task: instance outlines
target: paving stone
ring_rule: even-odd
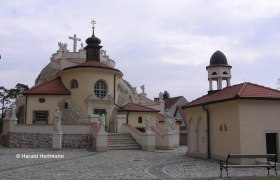
[[[55,151],[48,149],[26,149],[6,148],[0,146],[0,178],[5,179],[88,179],[169,179],[173,178],[178,179],[197,179],[219,179],[219,162],[214,160],[208,160],[186,156],[186,145],[172,150],[159,150],[155,152],[147,152],[139,150],[120,150],[104,152],[102,153],[92,152],[85,149],[64,149],[60,151]],[[267,170],[260,168],[255,169],[251,168],[244,169],[233,169],[229,170],[229,175],[232,177],[253,177],[265,177],[267,174]],[[16,154],[26,154],[30,155],[35,154],[49,154],[64,155],[64,158],[58,159],[32,159],[16,158]],[[270,173],[276,178],[273,171]]]

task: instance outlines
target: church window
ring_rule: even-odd
[[[226,71],[222,73],[225,75],[229,75],[228,74]]]
[[[76,79],[72,79],[74,80],[71,80],[71,87],[72,89],[77,88],[78,88],[78,81]]]
[[[68,102],[65,102],[64,104],[64,108],[67,109],[68,109]]]
[[[94,92],[97,97],[102,99],[103,98],[105,97],[107,92],[107,88],[106,84],[103,80],[99,80],[95,83],[94,88]]]
[[[140,125],[143,121],[141,116],[139,116],[138,118],[138,122]]]
[[[49,114],[48,111],[34,111],[33,114],[33,123],[36,124],[48,124],[48,118]]]
[[[212,75],[217,75],[217,73],[215,72],[213,72]]]

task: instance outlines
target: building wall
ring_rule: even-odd
[[[22,125],[16,124],[11,126],[8,134],[2,137],[4,141],[4,145],[9,147],[28,148],[52,148],[53,132],[53,125]],[[91,125],[62,125],[62,148],[92,148],[95,144],[96,140],[92,134],[92,130]]]
[[[32,124],[33,122],[33,111],[48,111],[49,115],[48,120],[48,124],[53,124],[54,118],[55,109],[58,105],[58,102],[67,97],[69,97],[66,95],[28,95],[27,99],[26,114],[26,120],[25,118],[26,124]],[[45,100],[45,102],[44,103],[40,103],[39,100],[39,98],[44,98]]]
[[[264,100],[240,100],[239,110],[240,112],[240,122],[241,144],[241,153],[266,153],[266,133],[278,133],[278,145],[280,145],[279,141],[280,125],[280,101]],[[280,148],[278,147],[278,152]]]
[[[114,111],[114,76],[116,76],[115,89],[115,102],[119,101],[118,100],[118,95],[117,86],[119,81],[122,76],[122,74],[118,72],[111,70],[91,68],[79,68],[75,69],[71,69],[64,71],[59,72],[59,76],[61,77],[63,83],[71,92],[71,96],[74,101],[79,105],[86,114],[94,114],[94,109],[105,109],[106,111],[105,121],[107,130],[108,130],[108,126],[111,130],[112,123],[109,122],[117,118],[116,117]],[[107,88],[107,93],[105,97],[101,99],[96,96],[94,92],[94,85],[98,80],[102,80],[106,82]],[[71,89],[71,80],[76,79],[78,82],[78,88]]]
[[[145,128],[146,127],[145,122],[145,115],[147,115],[151,117],[151,126],[154,126],[155,128],[156,124],[157,112],[129,112],[128,117],[128,124],[129,124],[134,127],[141,127]],[[138,122],[138,117],[142,116],[140,117],[142,117],[142,122],[140,125]]]
[[[217,159],[224,159],[228,153],[240,153],[239,120],[239,112],[238,103],[235,101],[231,101],[229,102],[225,102],[214,104],[208,105],[209,110],[210,114],[210,143],[211,157]],[[206,113],[201,106],[194,107],[188,108],[184,111],[188,114],[188,144],[189,154],[192,155],[202,157],[207,157],[208,148],[207,135],[207,118]]]
[[[237,100],[233,101],[229,101],[209,105],[210,117],[210,131],[211,157],[217,159],[225,159],[228,153],[240,153],[240,134],[239,111],[239,104]]]
[[[86,100],[91,94],[94,100],[99,100],[100,102],[99,103],[95,103],[93,108],[104,108],[104,107],[106,103],[108,107],[109,94],[113,99],[114,95],[114,74],[116,74],[116,82],[115,87],[117,90],[117,84],[120,78],[121,78],[121,74],[111,70],[107,70],[91,68],[77,68],[59,72],[59,75],[62,79],[63,84],[71,91],[71,97],[82,107],[85,112],[88,112],[88,104]],[[94,87],[95,83],[99,80],[103,80],[106,82],[107,86],[107,95],[102,99],[97,98],[94,93]],[[78,88],[72,89],[71,88],[71,80],[75,78],[78,82]],[[118,95],[116,90],[116,100],[115,100],[117,103],[117,99]]]
[[[206,122],[206,114],[204,110],[203,112],[202,106],[197,106],[199,107],[194,107],[186,109],[185,112],[186,113],[188,114],[188,137],[187,135],[188,141],[188,154],[201,157],[206,157],[207,153],[207,137],[205,133],[206,132],[205,125],[204,125]],[[200,129],[198,132],[198,128],[200,127]],[[197,123],[200,123],[200,126],[198,126],[199,124]],[[200,133],[200,134],[197,133],[201,132]]]

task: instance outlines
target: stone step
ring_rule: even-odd
[[[131,140],[130,141],[124,140],[108,140],[108,143],[137,143],[135,141]]]
[[[111,144],[107,146],[110,147],[122,147],[135,146],[139,147],[140,146],[136,143],[131,143],[129,144]]]
[[[133,149],[140,149],[142,148],[138,145],[122,146],[124,145],[115,145],[113,146],[108,146],[108,149],[111,150],[118,150]]]
[[[123,143],[117,142],[115,143],[108,143],[108,146],[120,145],[125,146],[134,145],[138,145],[138,143],[134,142],[129,142]]]
[[[108,136],[130,136],[130,134],[126,134],[114,133],[109,133]]]
[[[108,135],[108,150],[117,150],[134,149],[141,149],[141,146],[136,142],[132,136],[128,134],[123,134],[111,133],[109,134]]]
[[[133,139],[108,139],[108,142],[135,142],[135,140]]]
[[[124,137],[119,137],[115,136],[117,137],[108,137],[109,140],[119,140],[117,139],[124,140],[135,140],[133,138],[128,136],[126,137],[122,136]]]
[[[114,135],[112,136],[108,135],[108,137],[113,137],[111,138],[118,137],[132,137],[128,135],[120,135],[116,136],[118,135]]]

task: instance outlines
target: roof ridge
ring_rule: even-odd
[[[238,83],[240,84],[236,84],[231,86],[226,87],[222,89],[219,91],[216,92],[212,94],[206,94],[191,101],[183,105],[182,108],[186,108],[184,107],[187,106],[187,105],[199,100],[202,99],[207,96],[211,96],[220,92],[221,92],[221,90],[223,90],[229,89],[243,84],[244,83]]]
[[[158,109],[154,109],[140,104],[134,103],[127,103],[125,106],[129,104],[134,104],[142,107],[147,108],[151,110],[156,110]]]
[[[60,77],[56,77],[56,78],[49,81],[43,83],[37,86],[34,86],[27,90],[26,92],[35,88],[37,88],[42,86],[53,81],[61,79],[60,80],[62,79]],[[64,84],[63,86],[65,87]],[[67,88],[66,87],[66,89],[67,89]]]
[[[267,89],[272,90],[276,92],[280,93],[280,91],[276,89],[269,87],[261,85],[255,83],[247,82],[249,84],[253,85]]]
[[[189,102],[184,105],[182,105],[182,107],[183,109],[186,105],[198,100],[204,98],[204,97],[209,95],[210,94],[206,94],[193,100]]]
[[[237,93],[238,96],[242,96],[241,95],[245,89],[248,83],[249,82],[244,82],[242,86],[238,92]],[[242,84],[242,83],[241,82],[241,84]]]
[[[183,97],[182,95],[180,96],[172,97],[166,98],[169,99],[173,99]]]

